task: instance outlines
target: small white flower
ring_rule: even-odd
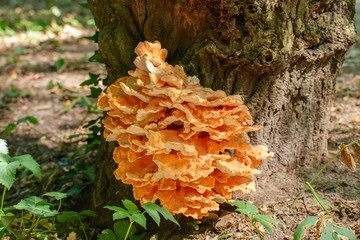
[[[2,139],[0,139],[0,153],[4,154],[8,154],[8,149],[6,141]]]

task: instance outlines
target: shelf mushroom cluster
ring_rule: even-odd
[[[246,132],[260,130],[259,126],[253,126],[252,118],[240,96],[227,96],[222,90],[214,91],[208,88],[201,87],[198,78],[187,76],[181,66],[173,66],[164,61],[168,51],[162,48],[159,42],[150,43],[145,41],[138,44],[135,50],[137,56],[134,62],[137,68],[133,71],[129,71],[129,76],[120,78],[98,97],[98,107],[108,113],[103,121],[104,127],[104,136],[107,141],[117,141],[119,146],[114,150],[113,157],[119,166],[114,173],[116,178],[127,184],[132,184],[135,198],[143,204],[147,202],[159,200],[162,206],[174,214],[182,214],[198,219],[208,215],[209,211],[219,210],[219,203],[231,199],[232,191],[240,191],[246,194],[254,189],[253,176],[261,172],[255,168],[260,166],[263,159],[269,159],[273,156],[264,145],[252,146]]]

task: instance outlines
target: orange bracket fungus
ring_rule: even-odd
[[[264,145],[252,146],[246,132],[259,130],[260,126],[253,126],[253,121],[248,109],[244,104],[240,96],[227,96],[222,90],[214,91],[208,88],[203,88],[196,77],[188,77],[181,66],[173,66],[165,62],[167,50],[161,48],[161,44],[157,41],[153,43],[145,41],[139,43],[135,50],[137,56],[134,62],[137,68],[129,72],[129,76],[120,78],[98,97],[98,107],[108,113],[103,121],[104,127],[104,136],[107,141],[117,141],[118,147],[114,150],[113,157],[118,166],[114,173],[116,178],[127,184],[132,184],[135,198],[139,200],[142,204],[159,200],[162,205],[173,214],[181,214],[198,219],[208,215],[209,211],[219,210],[219,203],[230,200],[233,191],[240,191],[246,194],[254,189],[253,176],[261,172],[255,168],[261,165],[263,159],[269,159],[273,156]]]

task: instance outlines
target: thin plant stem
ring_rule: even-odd
[[[323,202],[319,197],[309,182],[306,182],[306,184],[312,194],[318,203],[325,212],[326,210],[326,214],[327,212],[331,218],[333,218],[333,214],[330,212],[326,206],[324,206]]]
[[[24,220],[24,212],[25,211],[21,210],[21,219],[19,228],[21,232],[25,227]]]
[[[323,171],[327,168],[329,164],[333,162],[339,155],[341,151],[340,149],[335,155],[335,156],[328,160],[320,169],[312,178],[308,183],[311,184],[318,178]],[[345,147],[349,147],[352,146],[352,145],[357,143],[357,141],[353,141],[350,143],[345,145]]]
[[[57,211],[59,212],[61,207],[62,201],[62,199],[59,200],[59,205]]]
[[[41,218],[42,217],[36,217],[34,214],[33,216],[32,224],[31,226],[28,233],[30,234],[34,231],[32,230],[36,230],[39,222],[40,222]]]
[[[254,221],[251,217],[251,221],[250,221],[257,235],[259,236],[260,240],[264,240],[263,236],[260,231],[256,225],[256,221]]]
[[[32,234],[31,233],[37,224],[36,225],[37,219],[36,217],[33,213],[32,216],[31,225],[27,232],[28,234]]]
[[[3,191],[2,196],[0,209],[3,210],[3,209],[5,198],[6,193],[7,189],[5,185]]]
[[[81,219],[79,217],[78,219],[80,223],[80,226],[86,240],[88,240],[88,237],[86,233],[84,225]]]
[[[134,222],[135,221],[131,221],[130,219],[130,223],[126,234],[124,240],[128,240],[127,239],[130,233],[131,228]]]
[[[316,173],[311,179],[308,183],[311,184],[318,178],[329,165],[331,163],[338,157],[341,151],[340,149],[337,153],[324,164],[323,165]],[[296,199],[297,201],[301,195],[306,191],[307,187],[304,187],[297,195],[294,200],[291,206],[295,203]],[[346,145],[345,146],[345,147],[349,147],[354,144],[357,144],[357,141],[352,141],[352,142]]]

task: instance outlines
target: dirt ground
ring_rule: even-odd
[[[0,137],[8,140],[11,155],[30,154],[42,165],[44,179],[40,185],[33,178],[25,176],[17,182],[7,198],[7,202],[16,202],[24,196],[40,194],[47,191],[62,191],[72,193],[75,200],[69,204],[81,209],[82,205],[87,203],[88,195],[82,193],[91,188],[91,169],[85,166],[94,166],[94,152],[85,151],[79,137],[69,138],[71,135],[88,133],[82,126],[99,114],[91,112],[84,104],[73,104],[91,93],[88,87],[79,87],[80,83],[88,78],[89,71],[104,78],[106,74],[104,67],[100,64],[86,61],[97,48],[96,44],[84,38],[93,34],[93,29],[76,28],[65,25],[57,35],[41,34],[29,40],[29,36],[23,33],[8,37],[0,37]],[[353,172],[333,157],[341,143],[349,143],[360,139],[360,38],[350,51],[338,78],[331,111],[331,122],[329,140],[329,159],[334,159],[313,184],[319,195],[334,205],[339,210],[334,212],[334,222],[340,226],[350,228],[360,237],[360,167],[358,163],[358,172]],[[267,178],[260,178],[258,182],[258,191],[245,198],[255,203],[263,213],[283,222],[284,226],[275,227],[273,235],[266,234],[263,228],[259,228],[264,234],[264,239],[293,239],[292,235],[297,225],[308,216],[324,214],[309,191],[301,193],[305,186],[305,182],[310,180],[323,165],[315,166],[313,172],[300,175],[277,173]],[[246,216],[228,210],[217,212],[213,220],[203,220],[198,230],[189,229],[178,232],[172,232],[167,239],[200,239],[209,240],[232,239],[259,239]],[[20,123],[11,134],[1,132],[9,124],[27,116],[33,116],[39,121],[38,125]],[[59,68],[55,62],[60,59],[64,59],[64,65]],[[269,188],[272,184],[276,188]]]

